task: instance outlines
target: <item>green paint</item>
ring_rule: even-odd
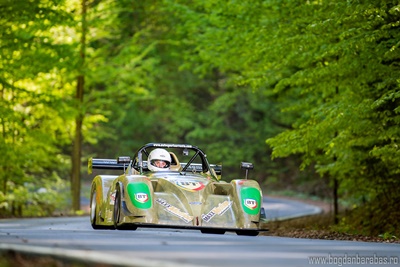
[[[245,187],[241,189],[241,200],[242,206],[245,212],[251,215],[256,215],[260,212],[261,202],[261,196],[260,192],[257,188],[249,187]]]
[[[150,190],[147,184],[139,182],[135,182],[137,183],[129,183],[127,186],[127,191],[130,198],[134,206],[141,209],[148,209],[152,207],[152,199],[150,194]]]

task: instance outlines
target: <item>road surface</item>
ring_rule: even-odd
[[[238,267],[249,266],[253,267],[278,266],[309,266],[314,264],[318,266],[358,266],[362,265],[371,266],[379,266],[379,262],[383,266],[399,266],[400,250],[400,244],[373,243],[342,241],[299,239],[276,237],[265,235],[260,235],[256,237],[240,236],[230,233],[224,235],[202,234],[198,231],[188,230],[154,229],[139,229],[135,231],[103,230],[93,230],[90,225],[88,216],[80,217],[41,218],[31,219],[10,219],[0,220],[0,249],[12,249],[43,254],[51,254],[69,258],[82,258],[88,261],[101,262],[119,266],[133,266],[150,267],[161,266],[192,267],[199,266]]]
[[[282,220],[318,214],[322,212],[322,209],[316,206],[296,201],[279,198],[263,197],[263,207],[265,208],[266,216],[267,220]]]

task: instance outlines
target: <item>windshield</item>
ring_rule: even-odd
[[[168,153],[170,154],[170,159],[171,161],[168,170],[172,171],[189,172],[205,172],[209,171],[207,161],[205,158],[205,154],[199,149],[195,147],[188,145],[150,144],[149,144],[139,150],[137,160],[135,164],[135,168],[140,168],[141,164],[143,168],[143,171],[147,171],[150,169],[153,171],[162,171],[162,169],[156,169],[149,165],[150,159],[154,163],[154,156],[163,154]],[[155,150],[158,151],[155,153],[151,153]],[[164,151],[160,154],[160,149]],[[141,159],[142,163],[140,164]]]

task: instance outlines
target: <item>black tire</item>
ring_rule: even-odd
[[[254,230],[255,231],[251,230],[242,230],[244,231],[239,230],[237,231],[236,232],[237,235],[246,236],[256,236],[260,233],[258,231]]]
[[[119,225],[120,220],[121,208],[121,195],[119,187],[118,186],[116,191],[115,198],[113,213],[113,218],[114,228],[120,230],[121,228]]]
[[[136,230],[137,228],[137,226],[129,224],[120,225],[121,211],[122,207],[121,192],[119,187],[118,186],[116,192],[115,196],[115,200],[113,214],[114,229],[123,230]]]
[[[98,225],[96,224],[97,216],[97,208],[96,197],[97,193],[95,188],[96,187],[92,188],[91,196],[90,207],[90,221],[93,229],[98,229]]]
[[[201,229],[201,233],[206,234],[216,234],[221,235],[225,234],[226,231],[222,229]]]

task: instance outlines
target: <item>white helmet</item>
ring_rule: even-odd
[[[158,148],[152,151],[149,155],[148,160],[148,169],[151,171],[168,171],[171,163],[171,156],[169,152],[167,150]],[[163,166],[157,166],[156,164],[160,164],[160,160]]]

